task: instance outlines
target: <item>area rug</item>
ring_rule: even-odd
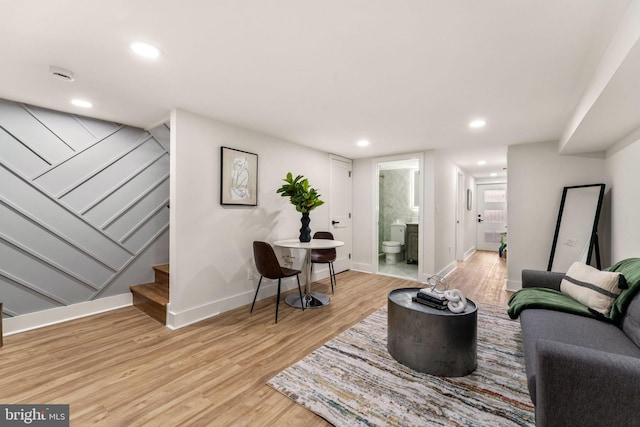
[[[531,426],[535,425],[533,408],[527,389],[519,322],[508,319],[505,309],[486,305],[478,305],[478,332],[477,369],[468,376],[456,378],[438,377],[417,372],[395,361],[387,351],[387,310],[385,306],[271,379],[267,384],[336,426]]]

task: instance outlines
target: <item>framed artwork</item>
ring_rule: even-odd
[[[471,211],[472,209],[472,191],[471,189],[467,189],[466,202],[466,207],[468,211]]]
[[[220,203],[223,205],[238,205],[257,206],[258,172],[258,155],[256,154],[227,147],[221,147],[221,174]]]

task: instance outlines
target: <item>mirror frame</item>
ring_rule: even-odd
[[[600,189],[593,224],[591,230],[591,234],[587,256],[586,264],[590,264],[594,250],[595,248],[596,260],[596,267],[601,270],[601,263],[598,238],[597,229],[603,201],[604,196],[605,184],[599,183],[601,184],[593,184],[573,186],[564,186],[554,235],[547,271],[552,271],[553,264],[563,216],[566,201],[568,192],[574,189],[578,189],[590,187],[599,187]]]

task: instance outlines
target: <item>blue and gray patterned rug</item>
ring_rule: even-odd
[[[478,339],[477,368],[472,374],[457,378],[438,377],[417,372],[396,362],[387,352],[387,310],[385,306],[271,379],[267,384],[336,426],[364,425],[369,426],[534,426],[534,411],[527,389],[519,322],[510,320],[506,314],[506,309],[479,304],[478,319]]]

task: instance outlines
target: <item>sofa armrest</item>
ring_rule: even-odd
[[[522,287],[524,288],[539,287],[553,289],[559,291],[561,282],[565,275],[564,273],[553,272],[538,270],[526,270],[522,270]]]
[[[640,359],[547,340],[539,340],[536,344],[536,426],[565,426],[570,425],[591,426],[614,425],[625,426],[638,425],[638,396],[640,396]]]

